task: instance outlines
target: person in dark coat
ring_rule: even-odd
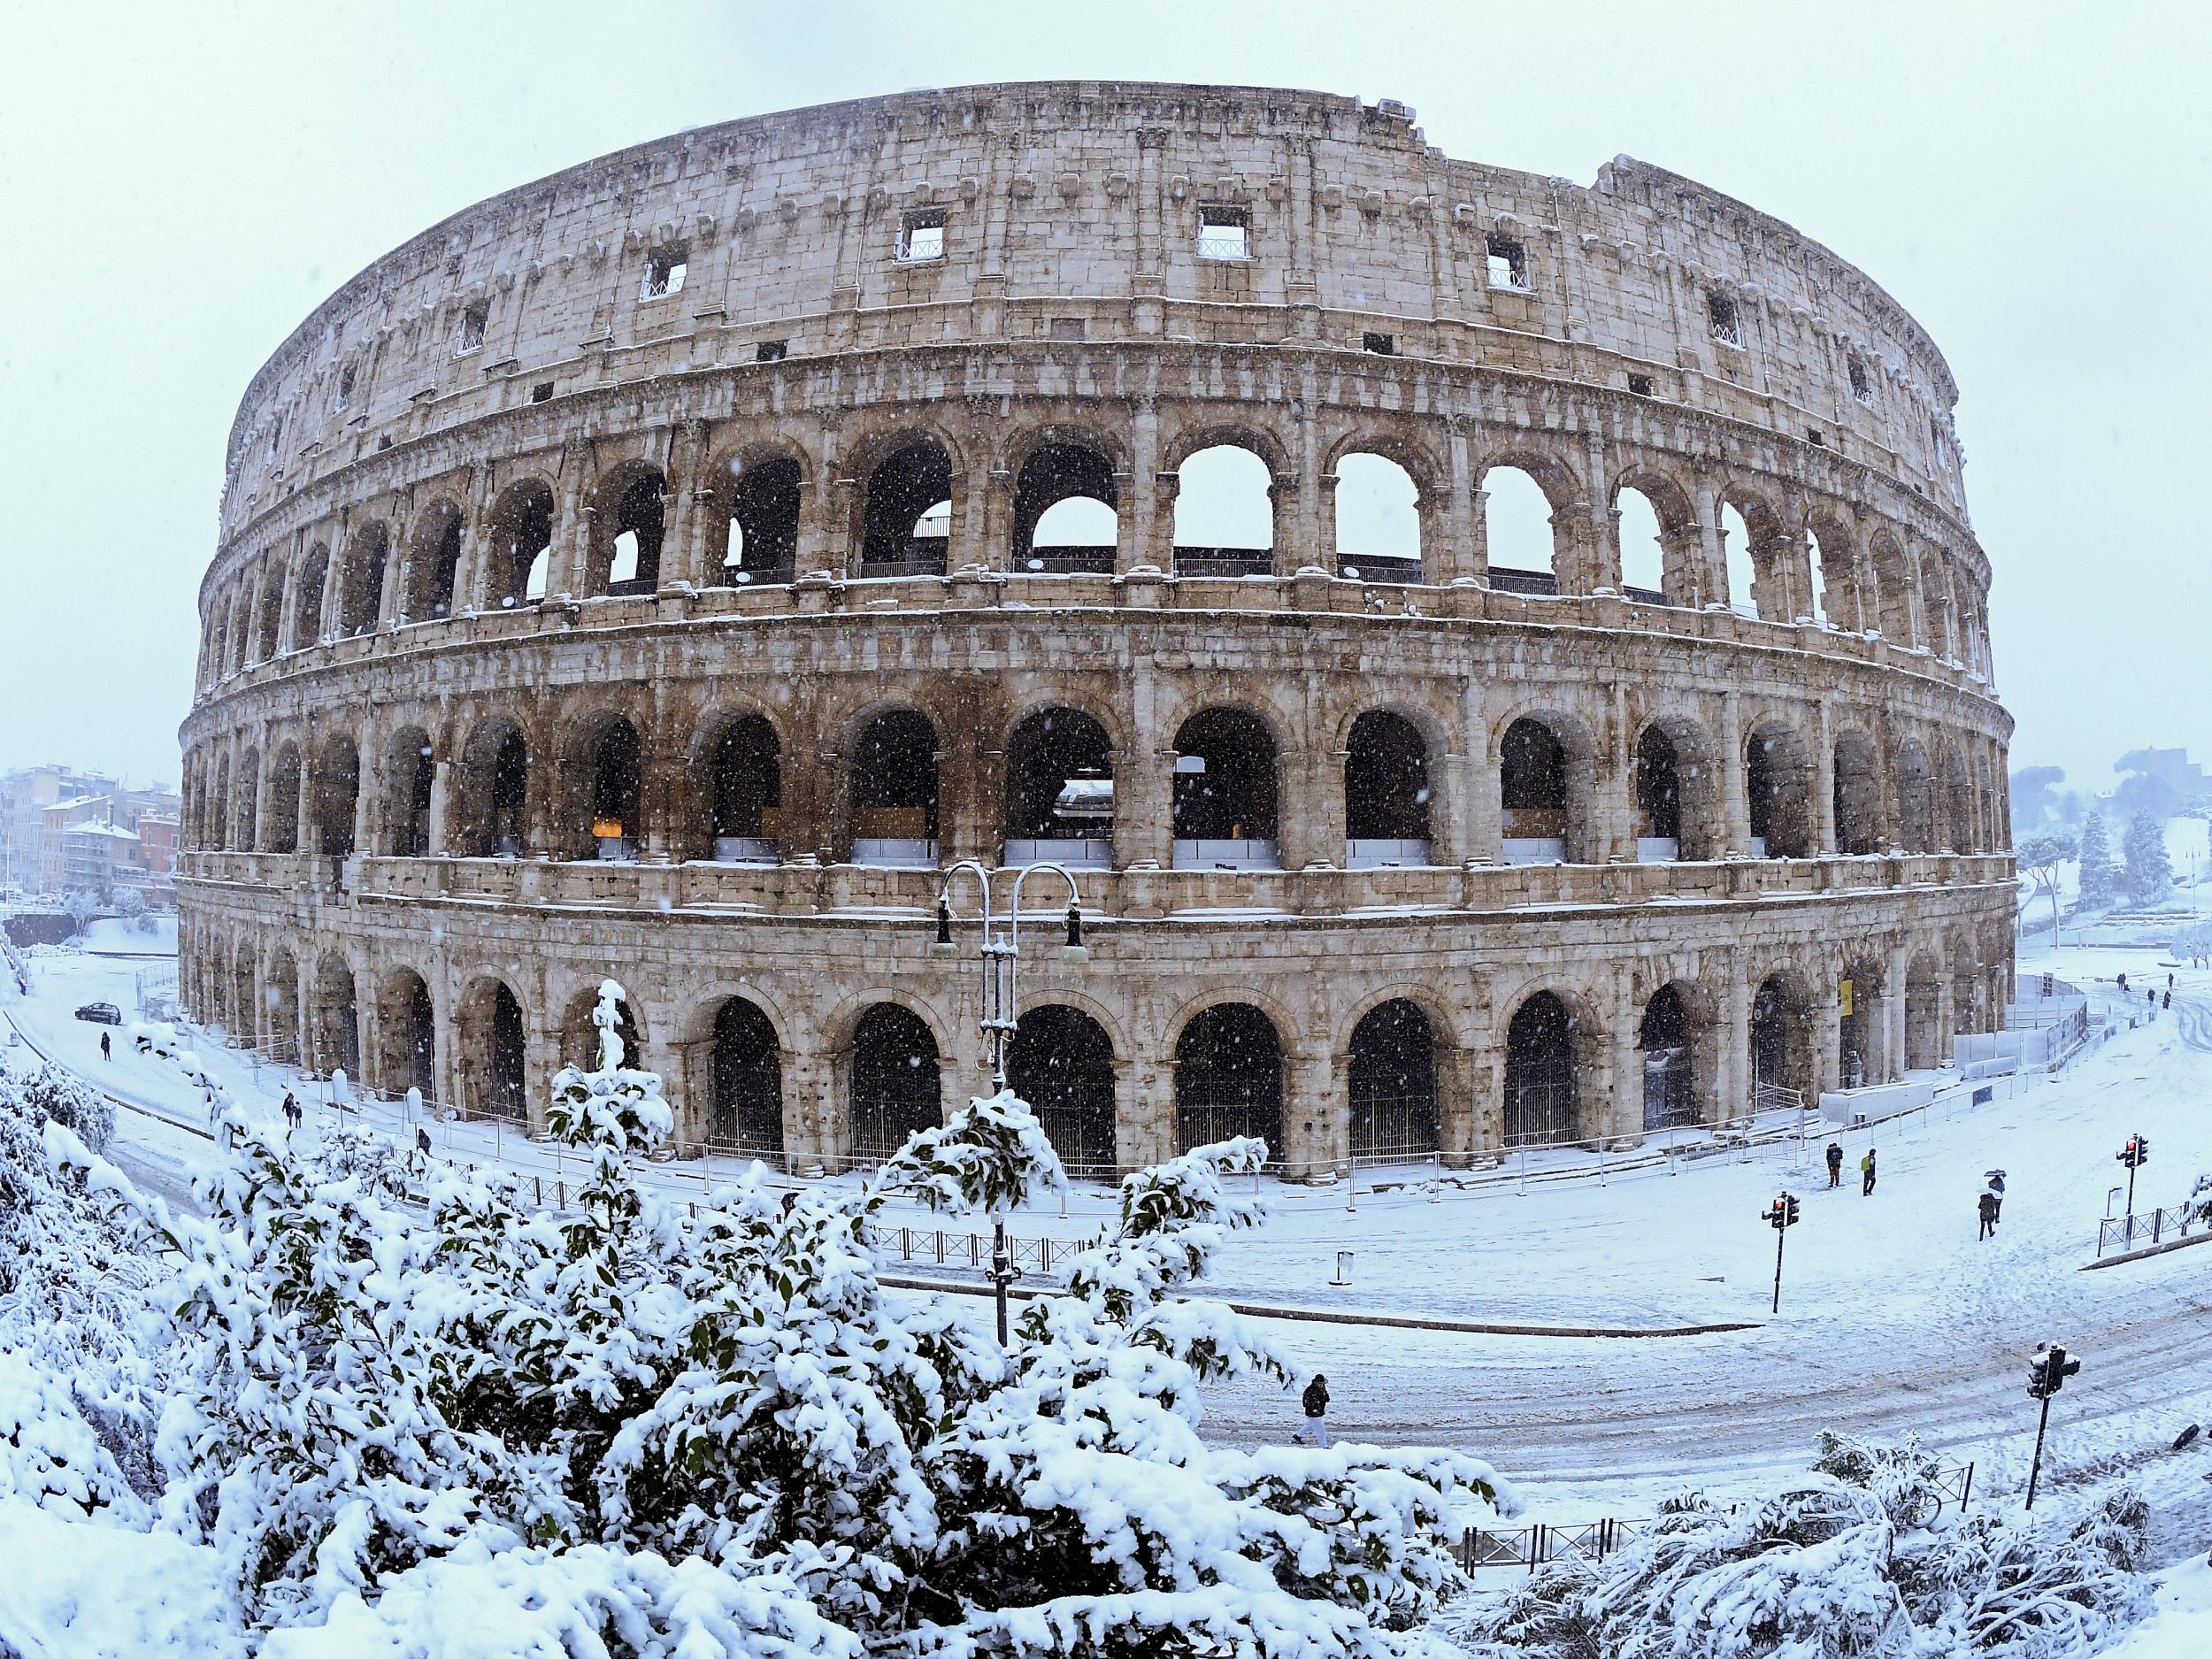
[[[1875,1189],[1877,1181],[1877,1156],[1875,1148],[1870,1147],[1860,1164],[1863,1178],[1863,1195],[1870,1195]]]
[[[111,1060],[111,1053],[110,1034],[104,1029],[100,1034],[100,1049],[104,1060]]]
[[[1978,1240],[1993,1236],[1999,1219],[2001,1200],[1995,1192],[1985,1189],[1979,1195],[1978,1202],[1979,1225]]]
[[[1844,1151],[1839,1143],[1832,1141],[1825,1149],[1825,1161],[1829,1177],[1828,1187],[1832,1189],[1840,1186],[1840,1173],[1844,1158]]]
[[[1316,1446],[1325,1449],[1329,1444],[1326,1416],[1330,1397],[1325,1376],[1317,1372],[1302,1392],[1302,1403]],[[1306,1437],[1302,1433],[1294,1437],[1302,1443]]]

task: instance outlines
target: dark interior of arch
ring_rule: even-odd
[[[297,749],[288,746],[280,750],[272,769],[268,851],[288,854],[297,850],[298,818],[302,784],[302,765]]]
[[[1698,1117],[1694,1073],[1694,1053],[1687,1008],[1675,986],[1662,987],[1647,1003],[1640,1025],[1638,1047],[1641,1054],[1645,1128],[1649,1130],[1696,1122]]]
[[[435,1041],[435,1013],[431,994],[421,978],[410,974],[403,991],[403,1064],[404,1085],[418,1089],[426,1101],[436,1100]]]
[[[617,503],[611,534],[610,562],[604,591],[618,595],[634,595],[653,592],[658,583],[664,532],[664,482],[658,471],[647,471],[627,483]],[[632,538],[635,557],[626,577],[614,573],[624,565],[622,541],[625,536]]]
[[[592,835],[635,838],[640,831],[642,768],[641,743],[635,729],[627,718],[616,718],[603,733],[594,749]]]
[[[1833,803],[1839,849],[1849,856],[1876,853],[1882,849],[1880,783],[1872,744],[1858,733],[1847,733],[1836,742],[1833,768]]]
[[[388,549],[387,531],[379,524],[357,537],[348,555],[342,594],[341,633],[349,636],[365,634],[374,628],[380,611]]]
[[[1663,730],[1655,726],[1647,727],[1638,741],[1634,783],[1640,821],[1639,834],[1649,838],[1678,839],[1681,833],[1680,777],[1676,743]]]
[[[869,1008],[856,1023],[850,1074],[853,1154],[861,1161],[879,1161],[895,1152],[914,1132],[936,1126],[942,1120],[937,1046],[926,1023],[909,1010],[886,1002]]]
[[[732,721],[717,741],[711,760],[710,793],[712,833],[717,837],[775,839],[780,828],[780,742],[770,722],[757,715],[747,715]]]
[[[1385,710],[1370,710],[1356,718],[1349,735],[1345,769],[1346,835],[1352,840],[1426,840],[1432,833],[1426,744],[1417,728],[1402,716]]]
[[[731,997],[716,1012],[713,1043],[714,1094],[711,1140],[749,1153],[780,1156],[783,1149],[780,1055],[775,1030],[763,1010],[743,998]]]
[[[519,1123],[527,1116],[525,1092],[526,1039],[521,1009],[516,998],[503,983],[495,984],[491,995],[489,1051],[487,1056],[488,1108],[495,1117]]]
[[[725,572],[753,583],[787,584],[793,578],[800,521],[802,475],[798,463],[787,457],[777,457],[741,469],[730,492],[729,518],[735,529],[733,553]]]
[[[1097,571],[1112,570],[1114,549],[1110,542],[1097,547],[1036,549],[1034,540],[1039,521],[1050,508],[1067,499],[1089,499],[1118,511],[1118,496],[1111,462],[1100,452],[1079,444],[1057,443],[1041,446],[1026,458],[1017,479],[1013,503],[1013,550],[1017,558],[1048,557],[1055,566]]]
[[[319,855],[328,857],[343,857],[352,854],[359,777],[358,757],[352,744],[342,740],[329,744],[317,762],[311,782],[313,795],[311,818],[315,828]]]
[[[1172,788],[1173,835],[1181,839],[1224,840],[1269,839],[1277,835],[1279,810],[1277,751],[1273,738],[1262,720],[1240,710],[1216,709],[1193,715],[1179,730],[1174,744],[1177,756],[1202,760],[1203,771],[1176,771]]]
[[[452,611],[462,544],[462,521],[458,511],[448,511],[442,526],[417,552],[413,574],[415,592],[411,595],[407,611],[411,619],[429,619],[446,617]]]
[[[1193,1017],[1179,1037],[1176,1050],[1177,1133],[1179,1151],[1246,1134],[1267,1141],[1271,1160],[1281,1156],[1281,1055],[1278,1033],[1265,1014],[1248,1003],[1218,1003]]]
[[[319,638],[323,624],[321,611],[327,576],[328,555],[319,547],[311,552],[302,567],[295,605],[291,645],[292,649],[305,649]]]
[[[1565,1004],[1553,993],[1540,991],[1525,1001],[1514,1015],[1508,1028],[1504,1091],[1504,1127],[1507,1144],[1539,1144],[1575,1139],[1578,1128],[1573,1026]]]
[[[938,772],[935,731],[926,718],[915,710],[895,710],[877,717],[864,729],[853,758],[852,782],[856,834],[900,839],[934,839],[938,833]]]
[[[925,440],[903,445],[882,460],[869,475],[864,514],[862,559],[864,565],[911,566],[918,564],[932,565],[933,573],[943,573],[945,550],[943,539],[918,537],[917,522],[931,508],[950,497],[951,471],[949,458],[935,442]]]
[[[492,583],[489,594],[491,603],[503,607],[518,603],[528,596],[531,573],[541,554],[548,552],[553,538],[554,503],[550,489],[538,480],[529,480],[503,495],[492,522]]]
[[[1110,835],[1110,818],[1062,816],[1055,808],[1068,783],[1074,780],[1111,778],[1110,743],[1104,727],[1087,712],[1065,707],[1041,710],[1022,720],[1009,742],[1007,755],[1007,816],[1005,832],[1009,837],[1049,839],[1102,839]]]
[[[1074,1175],[1110,1175],[1117,1170],[1113,1058],[1110,1041],[1097,1022],[1078,1009],[1048,1003],[1023,1013],[1007,1048],[1008,1087],[1033,1110],[1066,1169]]]
[[[1501,803],[1503,813],[1502,833],[1509,838],[1563,838],[1567,833],[1568,784],[1565,749],[1555,732],[1540,720],[1525,717],[1510,724],[1501,744]]]
[[[1356,1158],[1420,1157],[1433,1154],[1438,1147],[1434,1034],[1425,1013],[1409,1000],[1395,999],[1380,1004],[1360,1019],[1350,1039],[1348,1074],[1351,1155]]]
[[[435,777],[435,764],[427,740],[418,731],[403,738],[399,752],[394,757],[394,781],[398,790],[393,850],[397,856],[424,856],[429,852],[431,805]]]
[[[1812,838],[1809,784],[1810,769],[1801,740],[1787,730],[1755,732],[1747,743],[1745,776],[1749,832],[1754,838],[1763,841],[1769,858],[1801,858],[1810,856]]]

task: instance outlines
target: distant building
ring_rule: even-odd
[[[120,787],[114,779],[60,766],[49,765],[19,769],[0,777],[0,887],[16,887],[30,891],[45,890],[46,830],[43,810],[61,802],[107,795]]]
[[[165,902],[170,895],[181,800],[174,792],[158,787],[131,789],[109,778],[57,766],[20,769],[0,778],[0,884],[34,893],[58,894],[82,885],[106,889],[119,884],[145,887],[150,896]],[[69,833],[89,824],[123,833],[139,850],[118,856],[96,854],[88,837],[71,837]],[[166,821],[155,826],[150,852],[136,833],[148,818]],[[79,879],[96,870],[109,872],[102,880]],[[120,847],[120,837],[110,833],[104,839]]]

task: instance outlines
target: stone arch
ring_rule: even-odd
[[[257,848],[259,800],[260,757],[257,749],[249,746],[240,757],[235,791],[235,826],[227,844],[239,849],[250,851]]]
[[[1184,1019],[1172,1048],[1175,1081],[1176,1145],[1179,1153],[1239,1136],[1256,1136],[1267,1141],[1271,1163],[1282,1156],[1284,1051],[1279,1026],[1264,1010],[1248,999],[1226,998],[1205,1003]]]
[[[310,772],[310,820],[314,833],[314,850],[324,857],[343,857],[353,854],[360,777],[358,753],[351,736],[342,733],[327,734],[315,756]]]
[[[422,726],[410,724],[396,729],[386,745],[384,760],[386,849],[393,856],[414,857],[426,856],[432,850],[432,821],[437,764],[429,734]]]
[[[1333,459],[1327,477],[1333,480],[1329,495],[1333,532],[1329,537],[1338,573],[1371,581],[1420,581],[1429,551],[1429,505],[1435,498],[1434,488],[1423,486],[1423,474],[1407,464],[1408,446],[1393,443],[1372,443],[1346,448]]]
[[[1801,970],[1782,966],[1754,979],[1748,1025],[1748,1069],[1755,1110],[1759,1108],[1762,1091],[1770,1088],[1792,1090],[1807,1104],[1814,1103],[1818,1087],[1818,1069],[1815,1050],[1817,999],[1812,983]]]
[[[342,1068],[357,1083],[362,1078],[357,984],[352,965],[342,952],[333,949],[325,951],[316,963],[311,1029],[313,1048],[311,1059],[314,1071],[326,1076]]]
[[[1861,555],[1857,536],[1851,522],[1839,512],[1817,507],[1809,515],[1808,528],[1816,546],[1816,576],[1821,591],[1820,611],[1827,625],[1843,631],[1860,632],[1873,625],[1860,577]]]
[[[749,704],[716,709],[701,722],[689,758],[692,787],[682,792],[687,830],[681,839],[693,855],[723,862],[774,863],[780,857],[783,831],[783,745],[775,720],[768,712]]]
[[[270,1059],[282,1064],[300,1064],[300,972],[296,958],[288,944],[280,941],[271,948],[262,973],[263,1028],[265,1033],[262,1046]]]
[[[268,832],[264,840],[264,850],[288,855],[298,851],[298,833],[303,774],[302,761],[298,744],[288,739],[280,742],[271,766]]]
[[[528,740],[521,723],[506,714],[489,714],[470,726],[457,770],[453,822],[448,835],[454,850],[465,857],[519,857],[528,841],[528,780],[531,763]]]
[[[1175,769],[1171,787],[1174,862],[1178,867],[1273,868],[1279,864],[1280,745],[1271,724],[1248,709],[1230,703],[1214,703],[1189,715],[1175,728]]]
[[[667,479],[660,467],[647,460],[634,458],[613,466],[599,480],[593,491],[584,587],[586,596],[649,595],[658,586],[663,567],[666,524]]]
[[[1561,987],[1533,987],[1521,997],[1506,1021],[1503,1045],[1503,1140],[1508,1147],[1569,1143],[1583,1139],[1583,1086],[1594,1073],[1600,1040],[1579,998]]]
[[[1481,510],[1485,560],[1493,588],[1539,596],[1575,592],[1584,573],[1578,567],[1574,509],[1584,493],[1574,469],[1559,457],[1539,449],[1511,449],[1486,458],[1477,470],[1475,486]],[[1540,498],[1546,524],[1540,530],[1535,523],[1537,498]]]
[[[488,609],[511,608],[541,597],[555,586],[551,564],[557,509],[553,489],[546,479],[526,475],[505,485],[495,500],[487,522],[483,602]]]
[[[1355,715],[1346,736],[1343,777],[1347,867],[1425,865],[1432,862],[1432,787],[1433,767],[1431,738],[1421,724],[1392,708],[1371,708]]]
[[[338,633],[342,636],[361,635],[373,631],[380,618],[388,576],[389,531],[381,520],[373,520],[354,532],[348,543],[340,580]]]
[[[1923,641],[1932,655],[1947,661],[1957,661],[1961,657],[1948,566],[1940,553],[1932,548],[1924,549],[1916,564],[1916,573],[1922,595],[1926,638]]]
[[[406,620],[420,621],[442,618],[454,611],[463,541],[463,516],[460,507],[449,498],[440,497],[419,514],[411,541],[406,566],[408,584],[403,608]]]
[[[1185,575],[1243,576],[1269,574],[1273,569],[1273,550],[1283,540],[1279,480],[1288,474],[1279,460],[1280,448],[1248,428],[1232,426],[1190,435],[1172,449],[1171,533],[1174,570]]]
[[[710,535],[710,568],[705,573],[709,586],[781,585],[793,580],[809,472],[805,457],[794,448],[771,443],[750,444],[720,460],[708,476],[715,481],[706,493],[722,534],[718,541]]]
[[[1019,570],[1111,572],[1120,537],[1118,471],[1112,448],[1097,441],[1087,429],[1055,427],[1030,434],[1026,449],[1013,461],[1010,568]]]
[[[1916,574],[1911,562],[1893,534],[1885,528],[1877,530],[1868,544],[1868,562],[1875,585],[1876,621],[1872,624],[1884,637],[1909,649],[1919,643],[1915,603]]]
[[[1976,801],[1970,777],[1963,757],[1956,745],[1946,744],[1940,755],[1940,796],[1938,805],[1939,841],[1942,849],[1957,854],[1968,854],[1980,850],[1976,828]]]
[[[1855,944],[1847,951],[1837,980],[1839,1013],[1837,1075],[1843,1088],[1849,1089],[1886,1081],[1890,1073],[1882,1013],[1886,975],[1879,954]]]
[[[780,1161],[784,1155],[782,1043],[772,1016],[753,998],[733,994],[717,1002],[710,1025],[710,1093],[708,1118],[708,1138],[717,1149],[733,1148],[741,1154]]]
[[[1807,858],[1816,851],[1812,793],[1815,768],[1809,748],[1801,733],[1777,715],[1756,720],[1746,733],[1743,764],[1752,856],[1769,858]]]
[[[323,603],[327,580],[329,557],[326,548],[319,541],[311,548],[302,565],[296,585],[289,647],[296,651],[308,649],[318,642],[324,631]]]
[[[1863,731],[1852,727],[1839,731],[1834,739],[1833,803],[1839,851],[1847,855],[1858,856],[1882,852],[1886,839],[1878,754],[1872,739]]]
[[[455,1025],[464,1107],[472,1116],[519,1124],[528,1121],[527,1017],[522,999],[503,976],[488,973],[471,981],[457,1003]]]
[[[860,864],[934,865],[938,858],[941,777],[938,730],[931,717],[910,705],[877,709],[855,722],[847,778],[852,831],[852,861]]]
[[[603,977],[586,979],[576,986],[564,1003],[559,1033],[561,1064],[587,1071],[597,1070],[601,1063],[599,1030],[592,1018],[599,1003]],[[637,1000],[626,989],[617,1000],[615,1033],[623,1044],[623,1066],[630,1070],[642,1069],[649,1032],[639,1013]]]
[[[896,1152],[914,1132],[937,1126],[943,1121],[942,1052],[930,1022],[901,1002],[885,1001],[870,1002],[853,1022],[847,1058],[849,1144],[853,1161],[863,1164],[881,1162]]]
[[[1436,1026],[1418,1000],[1401,996],[1383,1001],[1366,1011],[1353,1026],[1346,1046],[1349,1155],[1354,1162],[1422,1161],[1436,1156],[1440,1149]]]
[[[388,972],[379,984],[376,1027],[384,1050],[372,1081],[387,1094],[398,1094],[411,1087],[419,1090],[426,1102],[438,1100],[438,1019],[435,1002],[424,974],[403,965]]]
[[[1070,1175],[1110,1179],[1119,1170],[1116,1123],[1115,1048],[1107,1029],[1085,1010],[1060,1001],[1034,1004],[1021,1015],[1007,1048],[1007,1084],[1033,1111]]]
[[[1701,546],[1693,495],[1671,473],[1639,460],[1615,475],[1611,504],[1621,552],[1623,591],[1631,600],[1695,609],[1712,597],[1702,566]],[[1657,557],[1655,570],[1649,551],[1639,561],[1631,552],[1631,519],[1648,513],[1649,527],[1637,532],[1648,537]],[[1641,510],[1632,509],[1628,498],[1632,495],[1641,503]]]
[[[1724,839],[1724,816],[1721,808],[1722,774],[1717,746],[1705,728],[1687,714],[1663,711],[1654,715],[1639,732],[1632,752],[1632,789],[1637,808],[1637,854],[1640,861],[1704,860],[1719,856]]]
[[[607,704],[588,710],[568,722],[558,752],[559,808],[556,817],[557,856],[623,861],[635,857],[644,826],[646,739],[638,719],[624,705]]]
[[[1588,863],[1590,810],[1594,793],[1594,751],[1583,722],[1560,710],[1536,705],[1515,710],[1498,722],[1493,759],[1499,782],[1503,856],[1508,864]]]
[[[953,449],[940,434],[925,427],[904,431],[877,446],[858,495],[855,541],[859,557],[856,575],[945,574],[950,538],[964,503]]]
[[[288,568],[284,560],[273,553],[263,560],[256,634],[256,660],[262,661],[273,660],[283,651],[282,622],[287,594]]]
[[[1717,1071],[1718,1053],[1716,1000],[1698,981],[1675,977],[1656,987],[1638,1012],[1636,1050],[1639,1055],[1642,1129],[1647,1133],[1695,1124],[1703,1120]]]
[[[1105,723],[1079,706],[1055,705],[1030,710],[1015,724],[1006,743],[1003,862],[1010,866],[1048,861],[1069,864],[1111,864],[1114,802],[1114,744]]]

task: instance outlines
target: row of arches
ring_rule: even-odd
[[[1821,751],[1780,717],[1759,717],[1732,746],[1686,712],[1654,715],[1638,729],[1617,779],[1585,722],[1554,708],[1509,719],[1475,777],[1454,765],[1467,743],[1413,705],[1354,711],[1328,742],[1325,802],[1304,786],[1323,780],[1264,705],[1200,706],[1173,727],[1159,775],[1129,777],[1125,757],[1147,754],[1084,706],[1052,703],[1018,717],[993,751],[992,806],[981,814],[1003,863],[1125,864],[1168,830],[1165,864],[1196,869],[1280,867],[1288,818],[1341,823],[1335,846],[1306,834],[1304,854],[1353,867],[1429,864],[1474,856],[1514,863],[1647,862],[1996,849],[2005,831],[1991,757],[1905,735],[1885,752],[1864,728],[1846,727]],[[646,710],[588,706],[557,722],[495,711],[439,733],[403,723],[364,758],[351,734],[326,727],[312,750],[284,734],[195,750],[186,780],[188,836],[196,848],[290,853],[775,862],[800,854],[894,865],[939,864],[948,817],[945,733],[923,708],[896,704],[854,716],[824,744],[787,733],[766,710],[726,708],[691,725],[656,730]],[[1471,835],[1454,818],[1478,803],[1484,829]]]
[[[1470,1041],[1448,988],[1371,996],[1343,1025],[1339,1048],[1317,1069],[1275,1006],[1227,987],[1171,1019],[1157,1054],[1133,1054],[1129,1021],[1048,995],[1023,1012],[1008,1049],[1009,1084],[1032,1105],[1070,1170],[1094,1177],[1237,1134],[1264,1137],[1282,1163],[1422,1161],[1490,1148],[1586,1144],[1735,1118],[1758,1106],[1946,1064],[1953,1033],[1990,1028],[2009,991],[2001,943],[1959,929],[1916,948],[1895,944],[1845,954],[1832,976],[1786,964],[1756,971],[1755,983],[1717,982],[1709,973],[1665,978],[1611,1000],[1588,984],[1532,984],[1495,1010],[1489,1040]],[[284,942],[268,949],[192,929],[184,985],[193,1013],[280,1059],[490,1118],[538,1126],[551,1070],[595,1057],[594,986],[583,981],[536,1011],[508,975],[480,972],[449,997],[411,965],[373,970],[334,946],[307,960]],[[905,994],[858,996],[838,1030],[808,1033],[757,995],[716,993],[680,1016],[672,1041],[621,1004],[617,1025],[633,1061],[672,1074],[683,1143],[802,1165],[876,1163],[941,1116],[963,1091],[947,1014]],[[1156,1065],[1157,1110],[1148,1112],[1132,1081],[1140,1065]]]
[[[1322,453],[1311,488],[1302,486],[1296,445],[1244,411],[1229,423],[1195,422],[1167,448],[1167,465],[1140,472],[1138,451],[1160,442],[1079,422],[1028,431],[1004,463],[940,426],[899,426],[858,447],[842,477],[782,440],[723,447],[675,430],[647,435],[586,484],[577,468],[515,475],[495,491],[425,488],[412,510],[349,510],[287,552],[272,549],[217,587],[205,606],[201,684],[321,641],[569,595],[579,598],[646,595],[685,582],[695,588],[788,583],[800,570],[826,569],[852,577],[941,575],[965,565],[1019,572],[1104,573],[1147,564],[1191,575],[1265,575],[1317,563],[1369,581],[1437,582],[1471,574],[1523,594],[1583,593],[1610,587],[1652,604],[1734,607],[1763,618],[1878,633],[1988,675],[1985,602],[1971,575],[1939,547],[1847,508],[1798,506],[1761,480],[1679,477],[1671,465],[1636,456],[1607,466],[1519,439],[1480,462],[1460,463],[1420,425],[1386,434],[1347,433]]]

